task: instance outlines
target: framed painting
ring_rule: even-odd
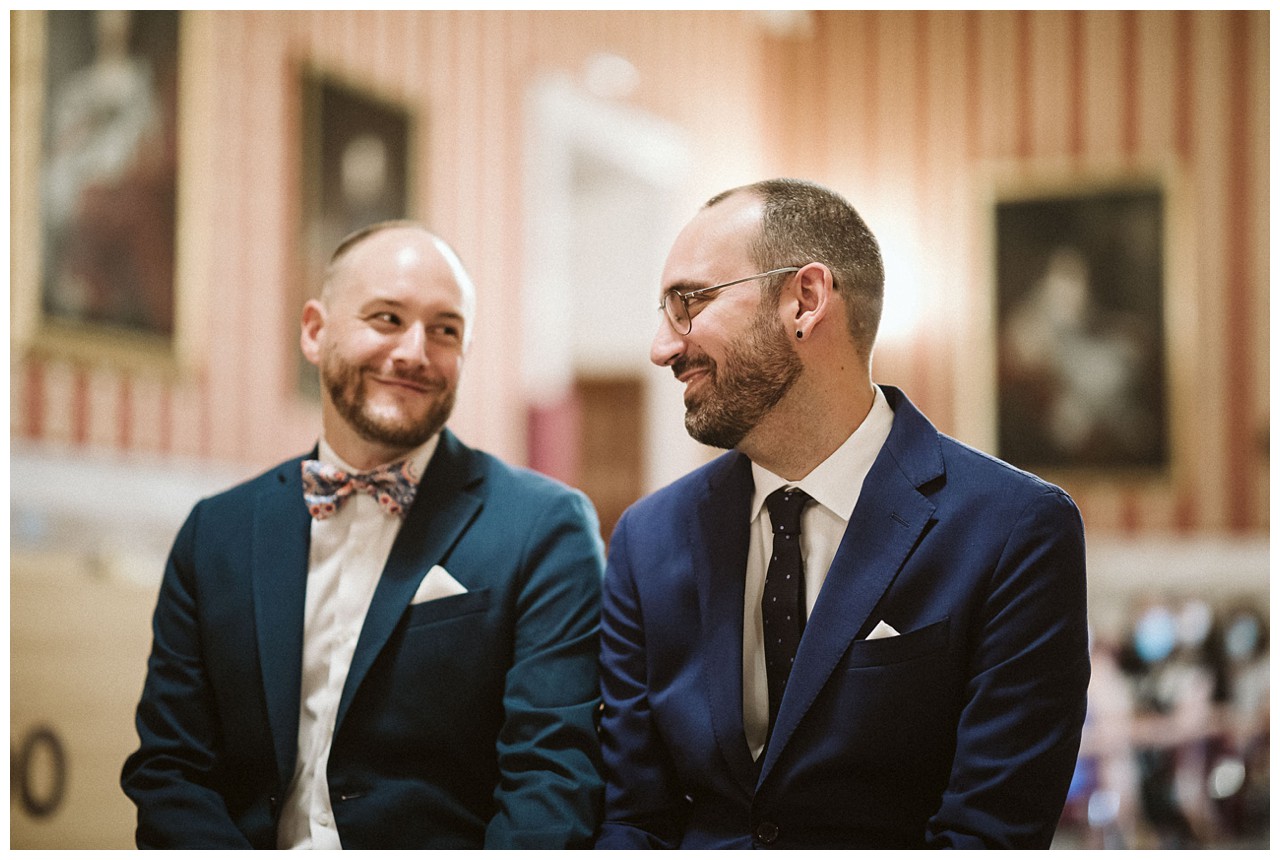
[[[11,48],[14,54],[11,261],[15,339],[21,350],[76,357],[89,362],[175,362],[183,326],[179,257],[179,128],[181,59],[185,13],[175,11],[55,10],[14,13]]]
[[[1161,182],[1141,180],[1003,195],[994,202],[997,450],[1001,458],[1026,469],[1060,474],[1066,469],[1110,475],[1168,473],[1172,464],[1171,399],[1167,330],[1166,194]]]
[[[329,256],[344,237],[358,229],[377,222],[412,217],[414,169],[410,156],[414,145],[415,121],[406,106],[315,68],[302,70],[302,186],[299,273],[295,289],[294,320],[304,301],[317,295]],[[309,396],[319,395],[315,368],[298,356],[298,390]]]

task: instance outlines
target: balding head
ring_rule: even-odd
[[[300,341],[304,355],[320,370],[325,438],[340,456],[357,468],[370,468],[406,454],[440,431],[451,414],[471,333],[476,296],[472,283],[452,249],[435,235],[413,222],[392,222],[370,226],[345,240],[334,254],[325,274],[321,297],[304,305]]]
[[[418,222],[409,220],[391,220],[368,225],[348,235],[336,247],[327,264],[321,284],[321,301],[329,305],[335,286],[345,282],[349,270],[357,269],[374,256],[409,253],[411,248],[427,257],[435,256],[446,266],[459,290],[466,318],[466,325],[464,346],[469,346],[473,329],[476,309],[476,290],[472,280],[455,251],[448,243]]]

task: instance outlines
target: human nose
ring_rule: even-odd
[[[667,315],[663,313],[660,317],[658,328],[652,341],[650,357],[651,362],[660,367],[670,366],[685,350],[685,342],[684,337],[677,333]]]
[[[417,366],[429,363],[426,347],[427,343],[427,338],[424,326],[420,323],[414,323],[401,331],[392,353],[393,361],[399,365]]]

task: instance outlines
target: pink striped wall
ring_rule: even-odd
[[[1266,440],[1269,427],[1269,195],[1269,20],[1266,12],[822,12],[812,41],[770,40],[765,93],[775,94],[767,173],[813,175],[846,190],[873,226],[901,218],[928,251],[916,274],[924,305],[913,338],[880,344],[876,378],[902,384],[944,430],[981,442],[992,391],[970,383],[979,376],[965,336],[990,308],[989,268],[981,223],[992,170],[1034,181],[1043,174],[1093,177],[1127,171],[1160,171],[1172,177],[1181,192],[1173,217],[1185,219],[1180,261],[1176,335],[1186,367],[1174,396],[1181,411],[1175,475],[1170,479],[1125,479],[1051,474],[1077,496],[1093,533],[1137,534],[1265,531],[1269,524]]]
[[[1079,171],[1175,163],[1192,223],[1186,343],[1194,359],[1185,444],[1193,459],[1174,483],[1064,482],[1080,500],[1092,531],[1118,533],[1260,531],[1267,529],[1267,462],[1260,443],[1269,415],[1268,339],[1269,219],[1268,15],[1262,12],[821,12],[808,37],[772,37],[744,12],[193,12],[200,73],[188,109],[198,130],[199,187],[185,229],[192,242],[190,283],[200,301],[197,366],[180,377],[15,353],[11,368],[12,437],[238,463],[250,472],[312,444],[317,410],[291,393],[298,309],[287,299],[298,192],[296,69],[309,62],[412,106],[422,120],[414,208],[457,246],[482,288],[479,325],[454,426],[470,441],[516,461],[525,459],[526,420],[518,366],[523,255],[523,94],[537,74],[576,70],[595,50],[622,53],[639,68],[642,83],[632,102],[686,129],[695,151],[689,206],[727,186],[771,174],[808,175],[846,191],[873,223],[915,250],[921,317],[912,337],[880,347],[877,377],[904,385],[945,430],[962,435],[981,422],[983,392],[972,390],[973,345],[961,335],[979,322],[989,301],[981,208],[982,178],[996,162],[1032,177],[1043,162],[1064,162]]]

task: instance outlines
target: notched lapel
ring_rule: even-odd
[[[750,504],[754,487],[748,458],[741,455],[725,461],[725,468],[711,475],[705,492],[698,505],[697,522],[690,522],[689,537],[697,577],[702,624],[704,676],[715,735],[722,751],[745,794],[749,795],[755,781],[755,764],[746,741],[743,714],[742,658],[745,575],[750,535]],[[709,672],[711,666],[726,670]]]
[[[418,494],[393,544],[388,560],[377,585],[356,646],[338,710],[336,725],[340,726],[356,691],[402,616],[420,582],[432,565],[440,563],[475,518],[483,506],[482,486],[483,478],[476,456],[447,431],[442,431],[439,446],[423,476]]]
[[[761,781],[766,779],[773,764],[843,656],[905,564],[934,515],[937,506],[918,489],[944,472],[935,429],[900,393],[894,390],[895,426],[866,479],[858,501],[805,630],[762,767]]]
[[[303,499],[298,459],[278,467],[274,481],[255,498],[252,541],[252,578],[257,642],[268,717],[272,732],[280,783],[286,786],[291,779],[296,756],[301,682],[306,586],[311,519]]]

